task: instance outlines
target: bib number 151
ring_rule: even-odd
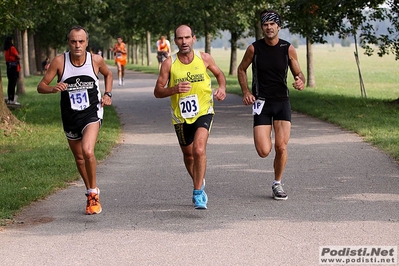
[[[71,109],[79,111],[84,110],[89,107],[90,103],[89,104],[88,94],[87,90],[81,90],[77,91],[73,91],[69,92],[69,96],[71,105]]]

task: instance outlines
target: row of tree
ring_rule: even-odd
[[[205,51],[210,53],[211,38],[216,38],[221,30],[230,32],[231,52],[229,74],[235,76],[237,65],[237,44],[240,39],[251,36],[257,39],[262,37],[259,21],[260,11],[269,8],[277,10],[282,16],[284,25],[291,33],[300,35],[307,39],[307,74],[308,86],[315,86],[315,80],[313,66],[312,43],[324,43],[327,37],[337,33],[342,37],[359,35],[361,45],[368,54],[373,54],[376,44],[378,55],[393,53],[399,58],[399,40],[395,33],[399,32],[399,23],[397,17],[399,13],[399,5],[396,0],[360,0],[354,1],[342,0],[271,0],[266,2],[259,0],[205,0],[201,1],[185,0],[166,0],[162,1],[148,0],[120,0],[116,2],[109,0],[55,0],[50,2],[35,0],[1,0],[0,5],[0,35],[15,34],[19,49],[23,56],[24,77],[41,69],[40,64],[44,58],[53,56],[56,50],[65,48],[67,30],[74,25],[86,26],[90,34],[90,44],[94,50],[107,49],[114,38],[119,35],[124,36],[125,41],[135,48],[132,54],[136,64],[141,50],[141,63],[150,62],[152,38],[166,35],[169,39],[173,39],[173,31],[176,26],[183,23],[193,26],[196,36],[205,38]],[[389,35],[378,35],[373,22],[380,20],[390,20],[392,26],[388,29]],[[1,102],[0,111],[7,107]],[[1,121],[4,121],[4,113],[0,112]]]

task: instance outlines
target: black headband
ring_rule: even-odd
[[[272,21],[273,21],[279,26],[281,25],[280,16],[278,14],[274,13],[266,13],[261,16],[261,24],[262,26],[265,22]]]

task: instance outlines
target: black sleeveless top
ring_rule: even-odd
[[[266,102],[287,101],[289,100],[289,91],[287,85],[287,77],[289,62],[288,50],[290,43],[284,40],[279,39],[279,42],[274,46],[269,46],[263,38],[253,43],[254,49],[254,54],[252,62],[253,79],[252,86],[252,93],[257,98],[263,98]]]

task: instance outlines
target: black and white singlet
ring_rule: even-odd
[[[101,105],[101,92],[99,86],[99,79],[94,71],[91,54],[86,51],[86,59],[83,65],[79,66],[74,66],[71,61],[69,51],[64,54],[64,70],[59,82],[64,82],[68,84],[67,90],[61,92],[61,98],[60,102],[62,119],[65,133],[68,138],[74,139],[87,124],[101,120],[103,117],[103,109]]]

